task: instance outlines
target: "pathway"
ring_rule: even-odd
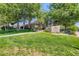
[[[0,38],[5,37],[17,36],[27,34],[31,34],[38,33],[40,32],[31,32],[27,33],[22,33],[14,34],[4,35],[0,36]]]

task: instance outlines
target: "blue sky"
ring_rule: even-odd
[[[78,21],[75,25],[79,27],[79,23]]]
[[[43,3],[42,5],[42,9],[46,11],[50,10],[49,9],[49,3]]]

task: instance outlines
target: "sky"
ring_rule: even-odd
[[[46,11],[50,10],[49,9],[49,3],[43,3],[42,5],[42,9]]]
[[[78,21],[75,25],[78,27],[79,27],[79,23]]]

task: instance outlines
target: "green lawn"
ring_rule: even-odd
[[[39,56],[43,55],[41,56],[48,56],[46,55],[51,56],[61,56],[59,55],[64,56],[64,55],[66,56],[70,56],[74,55],[72,56],[76,55],[77,56],[78,55],[79,57],[79,38],[78,38],[74,36],[70,36],[60,35],[62,36],[58,35],[52,35],[51,33],[47,33],[43,32],[41,33],[29,34],[18,36],[9,37],[5,38],[0,38],[0,55],[9,55],[7,56],[11,55],[14,56],[12,55],[18,56],[16,55],[20,56],[21,55],[26,56],[24,55],[29,56],[29,55],[32,56],[41,55]]]

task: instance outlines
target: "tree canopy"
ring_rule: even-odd
[[[79,14],[79,4],[75,3],[77,4],[73,3],[75,4],[70,3],[72,4],[66,3],[60,3],[62,4],[58,3],[56,4],[51,4],[50,6],[50,10],[51,18],[56,21],[55,23],[66,26],[69,26],[73,24],[78,21],[79,21],[79,16],[78,18]]]
[[[32,19],[35,18],[37,19],[39,23],[42,23],[47,25],[47,23],[52,23],[52,19],[53,20],[53,24],[56,25],[62,25],[66,27],[73,25],[75,22],[79,21],[79,16],[78,18],[79,14],[79,4],[77,3],[72,3],[74,4],[70,3],[56,3],[58,4],[54,3],[49,5],[49,11],[45,12],[42,10],[41,9],[41,4],[37,3],[26,3],[28,4],[24,3],[12,3],[14,4],[10,3],[3,3],[1,4],[0,5],[0,25],[6,25],[7,24],[16,22],[22,20],[24,21],[24,25],[23,29],[25,26],[25,20],[28,20],[29,24],[29,28],[31,28],[30,24],[31,24]],[[17,25],[19,25],[18,23]]]

